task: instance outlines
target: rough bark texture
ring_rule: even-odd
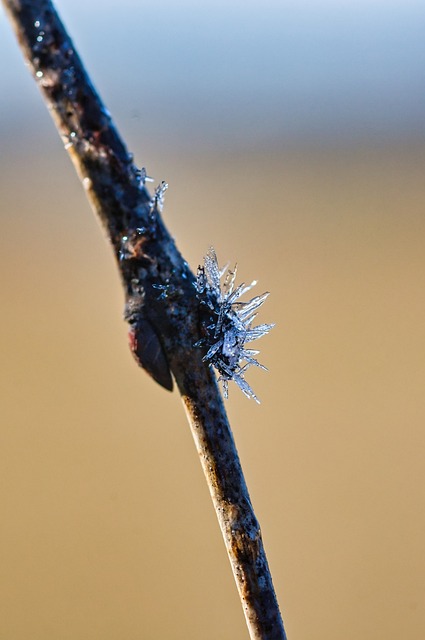
[[[44,0],[3,0],[25,57],[40,88],[93,207],[102,222],[112,246],[122,280],[126,299],[125,316],[130,326],[130,345],[137,360],[160,385],[172,389],[171,371],[181,393],[222,532],[241,599],[251,639],[285,639],[285,634],[263,546],[260,528],[252,507],[228,421],[214,375],[202,359],[202,351],[192,346],[200,339],[199,304],[195,294],[194,277],[164,225],[160,214],[161,192],[151,198],[144,184],[144,173],[138,170],[96,92],[51,2]],[[158,286],[168,294],[158,296]]]

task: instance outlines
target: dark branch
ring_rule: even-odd
[[[137,360],[157,382],[171,391],[172,385],[171,370],[182,396],[221,528],[240,595],[251,638],[284,639],[285,635],[262,542],[260,528],[253,511],[230,428],[214,376],[202,359],[203,351],[192,346],[200,339],[199,306],[194,285],[194,277],[164,225],[160,213],[161,189],[151,198],[145,186],[145,173],[137,169],[91,82],[72,43],[51,3],[46,0],[3,0],[21,47],[41,90],[94,209],[102,222],[113,248],[125,292],[125,318],[130,326],[130,345]],[[159,295],[158,290],[166,289],[168,295]]]

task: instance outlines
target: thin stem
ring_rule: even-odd
[[[198,306],[192,273],[182,257],[161,218],[161,187],[152,199],[145,186],[145,174],[136,167],[90,80],[72,43],[51,2],[46,0],[3,0],[23,53],[41,90],[61,136],[82,181],[91,204],[102,223],[113,248],[125,292],[125,317],[130,326],[130,344],[135,357],[154,379],[166,388],[172,389],[171,370],[180,391],[220,525],[238,589],[251,638],[267,640],[286,638],[264,549],[259,525],[253,510],[228,420],[214,376],[202,359],[202,352],[192,346],[200,339]],[[158,296],[158,288],[167,294]]]

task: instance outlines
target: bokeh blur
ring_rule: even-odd
[[[251,371],[248,379],[263,402],[259,407],[232,387],[227,405],[254,506],[258,515],[289,638],[300,640],[422,640],[425,636],[425,256],[425,93],[425,7],[420,0],[264,0],[120,2],[61,0],[56,3],[92,77],[139,164],[158,180],[168,180],[164,218],[193,270],[212,244],[222,263],[238,261],[240,280],[259,279],[258,292],[272,291],[259,319],[277,325],[261,342],[261,359],[271,371]],[[156,386],[130,357],[122,314],[123,298],[112,256],[2,12],[0,16],[0,214],[1,218],[0,553],[0,640],[243,639],[248,634],[221,537],[179,397]]]

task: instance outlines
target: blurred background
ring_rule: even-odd
[[[193,270],[213,244],[222,263],[239,261],[239,281],[259,280],[258,292],[272,291],[259,321],[277,323],[271,335],[262,339],[260,359],[271,371],[251,371],[248,379],[263,402],[259,407],[233,387],[227,406],[254,505],[258,515],[289,638],[300,640],[409,639],[425,638],[425,397],[425,257],[425,123],[425,7],[419,0],[203,1],[112,2],[61,0],[56,3],[97,86],[135,158],[155,179],[170,182],[163,216]],[[1,242],[0,527],[0,636],[1,640],[246,639],[245,623],[218,526],[178,394],[165,392],[134,364],[128,350],[120,284],[112,257],[2,11],[0,15],[0,188]]]

